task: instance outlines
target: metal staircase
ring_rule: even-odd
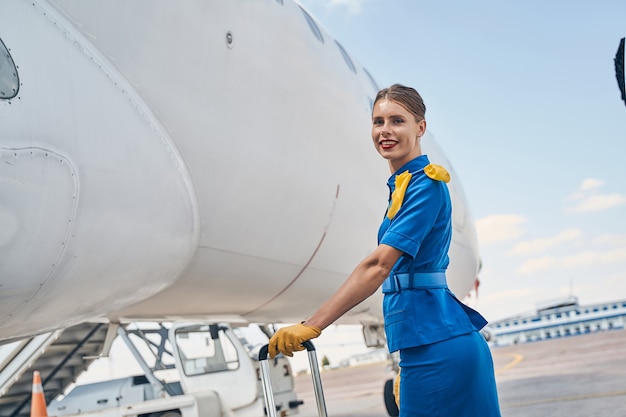
[[[66,389],[96,359],[104,349],[108,349],[116,333],[115,331],[107,332],[108,325],[100,323],[84,323],[64,330],[59,330],[0,346],[0,417],[29,417],[33,371],[38,370],[41,375],[43,388],[47,404]]]

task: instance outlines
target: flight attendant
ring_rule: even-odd
[[[321,331],[381,287],[384,294],[383,308],[387,341],[390,352],[400,351],[400,372],[399,404],[400,416],[496,417],[500,414],[491,353],[479,331],[487,321],[477,312],[461,303],[447,287],[445,272],[449,263],[448,252],[451,239],[451,203],[447,186],[450,176],[444,168],[430,163],[427,156],[422,154],[420,140],[426,131],[425,106],[419,93],[412,88],[396,84],[378,92],[372,114],[372,137],[375,148],[388,163],[392,174],[388,182],[390,193],[389,205],[379,230],[377,248],[359,263],[340,288],[307,321],[280,329],[269,341],[269,353],[272,358],[280,352],[288,356],[303,348],[302,342],[319,336]]]

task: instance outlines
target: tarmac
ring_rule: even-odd
[[[607,331],[502,347],[492,347],[502,417],[626,417],[626,330]],[[383,400],[383,383],[394,376],[386,362],[321,372],[328,417],[387,417]],[[309,375],[298,375],[296,379],[296,390],[305,403],[300,409],[300,417],[314,417],[318,414]]]

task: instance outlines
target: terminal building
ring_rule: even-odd
[[[616,329],[623,329],[626,325],[626,300],[617,301],[583,306],[579,305],[577,297],[571,296],[566,298],[537,304],[535,311],[492,322],[484,330],[490,344],[494,346],[501,346],[577,335],[600,331]]]

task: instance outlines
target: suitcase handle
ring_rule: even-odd
[[[301,343],[307,350],[312,379],[319,417],[328,417],[326,407],[322,386],[320,372],[318,364],[316,350],[311,340]],[[268,417],[276,417],[276,408],[270,379],[270,370],[268,360],[268,353],[269,345],[264,345],[259,352],[259,359],[261,378],[266,409]]]
[[[269,352],[269,345],[267,344],[262,347],[261,348],[259,352],[259,361],[262,361],[267,360]],[[302,344],[306,349],[309,352],[314,351],[316,350],[313,344],[310,340],[303,342]]]

